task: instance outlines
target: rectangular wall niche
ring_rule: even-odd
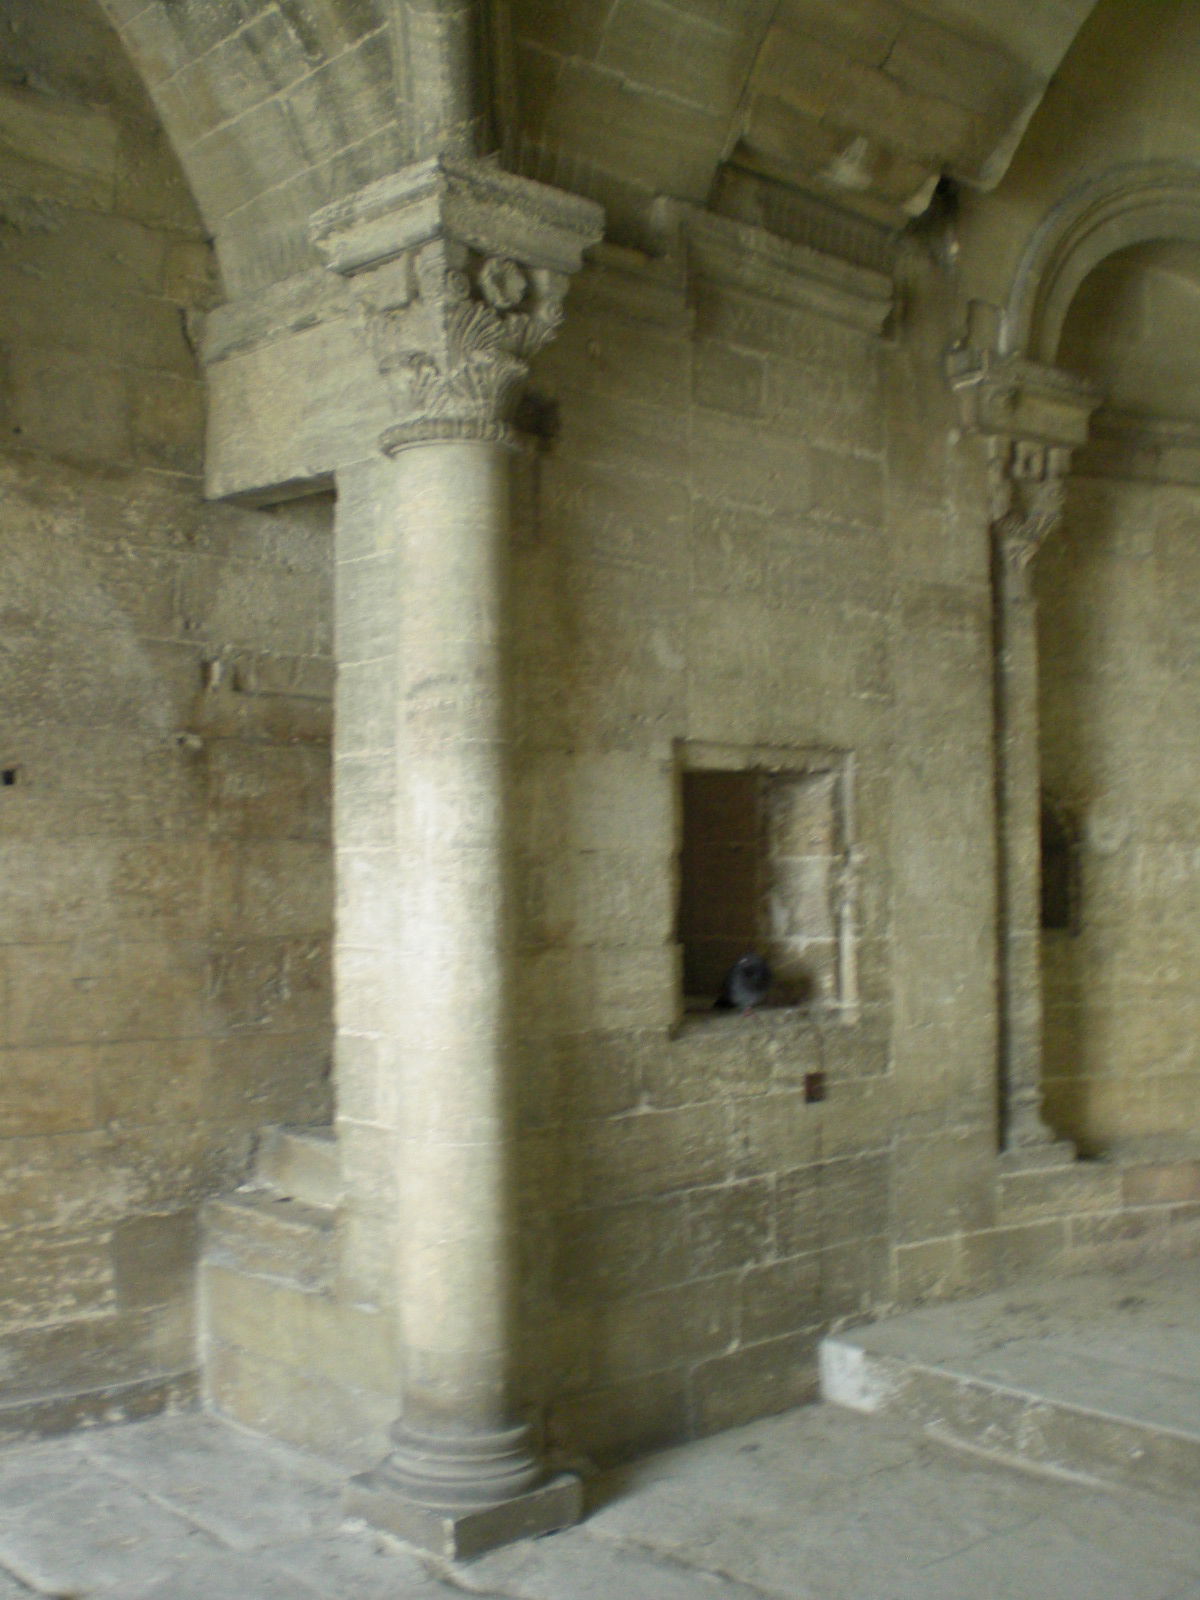
[[[685,1009],[694,1012],[710,1010],[732,963],[750,950],[765,954],[776,980],[768,1004],[841,1012],[849,1021],[857,1004],[854,938],[852,808],[852,758],[845,752],[754,750],[688,745],[681,748],[678,939],[682,947]]]

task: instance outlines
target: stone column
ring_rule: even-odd
[[[332,268],[349,279],[394,418],[378,443],[387,461],[368,468],[377,528],[369,559],[340,563],[340,615],[370,614],[379,643],[372,694],[339,702],[384,741],[384,774],[368,822],[357,808],[356,847],[342,867],[357,933],[382,959],[373,993],[348,984],[338,997],[338,1028],[349,1038],[375,1037],[380,1118],[388,1125],[397,1199],[394,1266],[403,1407],[389,1458],[350,1487],[349,1510],[426,1548],[455,1557],[573,1521],[579,1513],[579,1484],[569,1473],[547,1479],[514,1386],[517,1262],[511,1025],[513,947],[509,857],[511,725],[507,659],[510,419],[531,356],[558,327],[569,274],[600,231],[600,208],[479,163],[442,156],[417,166],[316,217],[313,236]]]
[[[1069,450],[1002,438],[991,440],[993,497],[991,525],[994,603],[996,754],[998,829],[998,892],[1001,951],[1000,1066],[1003,1146],[1008,1151],[1052,1144],[1055,1136],[1042,1118],[1042,996],[1040,962],[1040,776],[1037,617],[1032,561],[1061,515]]]
[[[999,1094],[1002,1149],[1016,1159],[1037,1164],[1071,1158],[1071,1146],[1058,1141],[1042,1117],[1041,850],[1041,803],[1036,602],[1033,589],[1033,561],[1061,514],[1072,449],[1087,438],[1088,419],[1100,396],[1070,375],[1012,357],[997,359],[988,352],[960,351],[951,357],[950,380],[962,399],[968,429],[986,440],[993,594],[999,987]]]

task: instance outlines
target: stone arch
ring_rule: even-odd
[[[393,170],[408,158],[407,108],[397,81],[386,11],[371,0],[279,0],[259,7],[250,0],[150,0],[98,0],[150,94],[216,247],[229,295],[255,290],[315,263],[305,234],[312,211]]]
[[[1117,166],[1071,192],[1052,209],[1031,237],[1018,267],[1000,329],[1000,351],[1051,366],[1055,361],[1064,320],[1080,286],[1091,271],[1112,253],[1145,242],[1167,239],[1200,242],[1200,166],[1173,162],[1139,162]]]

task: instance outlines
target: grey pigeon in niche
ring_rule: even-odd
[[[746,1014],[765,999],[771,984],[771,972],[768,964],[762,956],[752,952],[744,955],[728,970],[715,1006],[721,1009],[739,1009]]]

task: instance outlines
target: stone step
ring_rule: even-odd
[[[332,1208],[310,1205],[258,1188],[248,1188],[208,1202],[202,1211],[203,1261],[257,1277],[272,1279],[307,1290],[320,1290],[332,1283],[336,1262],[335,1213]]]
[[[337,1142],[332,1128],[326,1125],[306,1127],[270,1126],[262,1130],[257,1156],[255,1182],[283,1197],[317,1207],[336,1207],[342,1198],[342,1183]]]
[[[335,1295],[235,1270],[208,1259],[201,1267],[199,1316],[204,1397],[210,1408],[246,1427],[341,1461],[354,1470],[380,1461],[389,1451],[388,1428],[398,1409],[393,1319],[375,1307],[349,1303]]]
[[[1013,1169],[1001,1162],[997,1184],[997,1224],[1001,1226],[1036,1221],[1061,1216],[1118,1212],[1123,1204],[1122,1172],[1116,1165],[1099,1162],[1075,1161],[1070,1164],[1040,1168]]]
[[[821,1391],[829,1402],[915,1424],[933,1439],[1026,1470],[1193,1499],[1200,1491],[1200,1334],[1194,1309],[1200,1288],[1200,1263],[1174,1261],[1132,1271],[1015,1287],[971,1302],[937,1306],[825,1338],[820,1351]]]

